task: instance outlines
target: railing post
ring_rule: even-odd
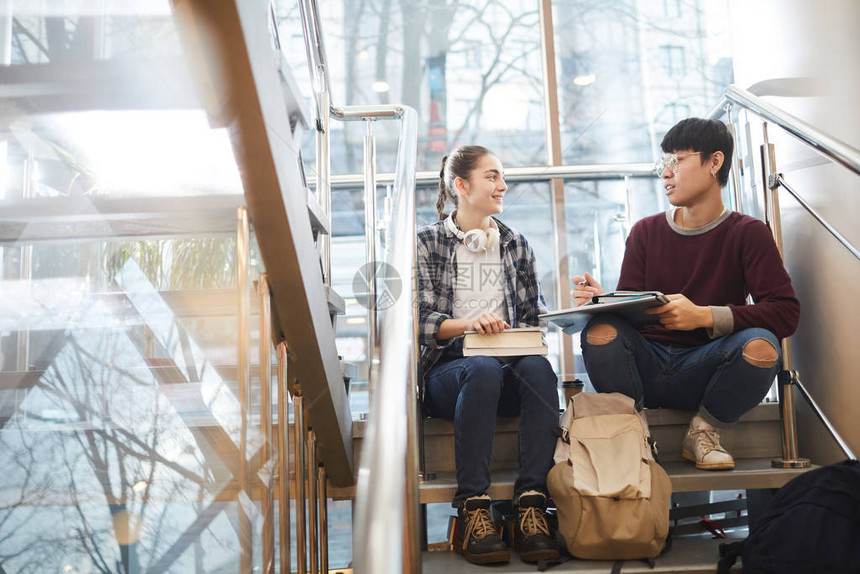
[[[307,432],[304,415],[304,399],[300,394],[293,394],[294,412],[295,470],[295,498],[297,521],[296,519],[297,569],[298,574],[307,574],[307,531],[305,480],[307,472],[306,448]]]
[[[319,570],[318,553],[318,526],[317,511],[318,495],[316,477],[318,464],[317,459],[316,436],[314,431],[310,429],[307,434],[307,458],[306,473],[308,484],[308,508],[309,570],[310,574],[318,574]]]
[[[10,66],[11,60],[13,41],[13,3],[11,0],[0,5],[0,66]]]
[[[419,432],[423,433],[423,424],[421,415],[418,411],[418,404],[416,395],[417,381],[417,362],[413,362],[410,371],[406,401],[407,417],[407,443],[404,497],[405,510],[404,515],[404,535],[403,546],[404,558],[403,563],[410,573],[421,574],[421,552],[426,545],[426,525],[425,514],[421,510],[418,484],[421,479],[419,472],[419,448],[423,457],[423,440]],[[430,479],[425,473],[424,479]]]
[[[247,455],[247,442],[250,399],[250,337],[249,269],[250,229],[248,213],[245,206],[239,206],[237,210],[237,314],[237,382],[240,405],[240,436],[238,469],[239,489],[237,497],[237,510],[239,519],[240,567],[241,574],[251,574],[253,567],[253,527],[247,502],[251,500],[250,467]]]
[[[328,526],[327,501],[327,477],[324,465],[319,465],[317,475],[318,512],[319,520],[319,542],[320,574],[328,574],[328,534],[327,530]]]
[[[291,543],[290,528],[291,524],[290,501],[290,475],[289,416],[288,404],[289,398],[287,379],[288,368],[287,343],[282,341],[277,347],[278,375],[277,379],[278,399],[278,420],[279,430],[278,434],[279,516],[280,574],[291,574]]]
[[[783,442],[783,456],[779,459],[771,459],[772,466],[778,468],[800,468],[809,467],[810,459],[798,457],[797,446],[796,414],[794,400],[794,383],[796,374],[792,369],[790,338],[786,337],[781,341],[782,355],[782,370],[778,376]],[[779,252],[783,257],[783,247],[778,193],[779,179],[776,164],[774,145],[768,142],[767,122],[763,122],[763,143],[761,147],[762,171],[766,196],[766,217]]]
[[[367,296],[366,300],[368,333],[368,394],[373,395],[376,370],[376,365],[378,361],[377,316],[378,305],[377,296],[376,224],[376,149],[372,120],[366,120],[367,127],[364,143],[364,182],[365,204],[365,224],[366,270]]]
[[[632,211],[633,205],[633,197],[632,180],[630,175],[624,176],[625,192],[625,211],[624,215],[625,219],[624,226],[624,233],[625,241],[628,236],[633,223],[633,215]]]
[[[732,189],[732,207],[734,211],[744,213],[743,194],[740,172],[740,160],[739,156],[740,150],[736,129],[731,117],[732,103],[727,103],[725,107],[725,111],[727,118],[726,126],[732,138],[734,146],[734,151],[732,158],[730,173],[730,177]]]
[[[260,448],[261,480],[263,485],[262,504],[263,530],[262,534],[263,564],[262,572],[266,574],[275,574],[274,515],[272,448],[273,436],[271,378],[271,306],[270,291],[267,276],[263,273],[259,279],[260,330],[259,336],[260,370],[260,394],[261,398],[260,427],[263,440]]]
[[[323,90],[319,95],[319,116],[317,124],[316,144],[317,156],[317,198],[322,208],[324,214],[331,222],[331,168],[329,130],[330,117],[329,112],[329,93]],[[322,234],[319,238],[325,285],[331,285],[331,234]]]

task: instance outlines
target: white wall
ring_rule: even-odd
[[[860,3],[855,0],[730,0],[736,85],[746,89],[756,86],[766,100],[852,146],[860,150],[860,37]],[[786,264],[802,304],[801,325],[792,340],[793,364],[804,383],[854,451],[860,455],[860,422],[854,412],[860,404],[860,311],[855,291],[860,285],[860,263],[818,225],[785,191],[780,192]],[[860,249],[860,177],[841,167],[830,164],[817,153],[796,143],[795,139],[771,128],[768,136],[776,145],[777,167],[789,183],[845,237]],[[803,400],[798,398],[800,454],[822,464],[843,458],[823,432]],[[761,126],[752,122],[751,133],[760,140]]]

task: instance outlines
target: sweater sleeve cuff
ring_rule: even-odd
[[[436,333],[438,332],[442,322],[453,317],[442,313],[432,312],[421,318],[420,325],[421,323],[422,339],[424,344],[431,348],[442,349],[451,345],[457,337],[441,340],[436,338]]]
[[[710,306],[714,321],[713,327],[707,329],[707,333],[710,338],[715,339],[730,334],[734,331],[734,324],[733,315],[730,307],[726,306]]]

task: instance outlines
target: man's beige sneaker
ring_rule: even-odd
[[[697,468],[707,470],[720,470],[733,469],[735,465],[733,457],[720,444],[720,437],[718,431],[703,419],[696,414],[692,420],[684,437],[682,445],[682,453],[684,458],[694,462]]]

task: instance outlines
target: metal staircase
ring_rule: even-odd
[[[362,468],[355,494],[350,488],[328,491],[331,496],[349,498],[355,495],[359,511],[355,529],[356,569],[363,572],[389,571],[418,572],[423,568],[409,551],[414,543],[415,515],[411,508],[415,500],[411,490],[418,478],[409,444],[391,444],[379,433],[394,434],[414,432],[419,421],[412,419],[415,393],[414,373],[407,377],[411,384],[396,386],[384,376],[380,377],[386,399],[372,406],[369,422],[354,422],[355,456]],[[780,487],[809,467],[809,460],[798,457],[794,413],[794,390],[800,380],[791,369],[790,348],[787,342],[784,346],[786,376],[780,376],[780,404],[762,405],[747,414],[736,428],[724,433],[724,444],[736,457],[737,469],[727,472],[701,472],[680,459],[680,442],[691,414],[667,410],[649,412],[652,431],[662,447],[663,460],[676,492],[695,492],[715,490],[768,490]],[[442,421],[423,421],[423,461],[420,469],[425,479],[418,484],[417,499],[422,503],[448,503],[452,498],[456,488],[453,472],[452,424]],[[516,421],[501,421],[497,427],[493,466],[494,480],[489,492],[494,499],[508,499],[512,493],[516,459]],[[714,572],[716,568],[715,544],[708,540],[683,540],[679,551],[659,560],[658,571]],[[302,3],[312,76],[323,89],[317,105],[324,110],[328,100],[326,65],[315,4],[310,0]],[[423,565],[428,571],[483,572],[448,553],[430,553],[423,556]],[[774,193],[779,181],[770,175],[766,186],[771,192],[768,219],[781,248],[778,201]],[[607,565],[572,563],[560,566],[559,571],[598,571]],[[839,162],[852,168],[858,152],[838,145],[829,149],[841,158],[847,154],[852,160]],[[733,103],[764,111],[767,119],[774,119],[758,103],[732,92]],[[735,162],[732,178],[736,198],[732,205],[739,209],[740,166]],[[552,177],[580,176],[582,170],[555,167]],[[498,571],[519,572],[534,569],[511,563]],[[382,478],[407,472],[406,482],[388,482]],[[380,366],[396,359],[386,353],[384,340]],[[366,181],[375,182],[375,175],[371,161],[365,174]],[[819,136],[802,125],[799,131],[817,142]],[[404,429],[401,417],[403,408],[407,411],[408,426]],[[792,118],[777,115],[776,122],[782,121],[792,125]],[[372,334],[375,327],[375,317],[369,316]],[[771,164],[768,173],[774,172],[771,149]],[[402,509],[398,508],[402,493],[404,500]],[[836,440],[846,446],[835,433]]]
[[[722,433],[722,443],[737,458],[735,471],[700,471],[681,457],[681,440],[693,413],[668,409],[646,410],[652,434],[658,443],[661,463],[670,475],[674,493],[700,493],[704,491],[747,491],[751,496],[748,508],[746,498],[737,506],[739,517],[742,509],[747,511],[740,519],[726,522],[726,528],[746,525],[758,502],[759,490],[767,492],[778,488],[808,469],[800,468],[773,468],[771,459],[781,457],[780,406],[776,403],[764,403],[743,416],[737,426]],[[440,419],[427,419],[423,422],[424,470],[434,478],[420,482],[420,500],[422,504],[449,504],[457,490],[454,472],[453,423]],[[684,572],[716,572],[719,540],[712,537],[701,527],[694,536],[675,537],[671,551],[658,559],[654,570],[633,560],[625,564],[624,571],[678,572],[682,567]],[[491,466],[493,481],[488,492],[494,500],[511,499],[517,470],[518,442],[518,418],[498,418]],[[423,553],[424,572],[483,572],[487,567],[471,565],[452,552],[439,552],[440,544],[434,543],[435,551]],[[552,568],[560,572],[605,572],[611,570],[612,562],[573,561]],[[359,465],[367,421],[353,421],[354,455]],[[501,572],[534,572],[534,566],[521,563],[515,555],[510,564],[497,568]],[[352,499],[355,495],[355,488],[330,488],[327,494],[334,499]],[[708,506],[714,506],[716,514],[721,506],[717,504],[705,506],[699,513],[709,515]]]
[[[312,80],[317,87],[314,118],[309,116],[281,49],[268,0],[172,0],[174,18],[188,66],[173,60],[157,73],[143,73],[116,61],[0,68],[0,98],[15,114],[34,115],[93,109],[204,109],[211,127],[228,129],[244,193],[129,197],[72,193],[3,201],[0,222],[0,250],[69,242],[84,249],[113,241],[209,236],[237,240],[237,288],[167,291],[123,283],[121,274],[110,277],[112,292],[90,294],[85,311],[109,308],[114,319],[134,324],[120,337],[113,326],[94,326],[92,317],[42,331],[21,326],[16,364],[0,373],[0,430],[29,441],[20,453],[37,462],[42,435],[108,436],[119,455],[151,468],[151,475],[135,483],[132,474],[101,483],[105,501],[80,505],[74,490],[53,489],[40,500],[20,480],[21,500],[3,500],[7,513],[22,503],[40,511],[53,505],[83,514],[95,507],[109,518],[101,528],[111,533],[120,510],[139,504],[141,522],[149,508],[185,506],[180,528],[164,546],[154,545],[140,571],[163,572],[189,565],[181,560],[192,553],[203,570],[204,537],[217,522],[235,540],[213,571],[291,571],[290,542],[297,541],[299,571],[327,569],[327,500],[354,500],[354,566],[359,572],[485,572],[449,552],[422,552],[420,504],[449,503],[454,493],[452,424],[442,420],[417,421],[414,315],[407,295],[388,312],[371,313],[371,407],[368,420],[353,421],[335,341],[335,320],[346,304],[330,285],[329,119],[366,122],[368,242],[374,233],[376,179],[372,122],[392,118],[403,126],[392,216],[386,261],[400,270],[407,294],[412,281],[416,177],[434,180],[439,174],[415,172],[415,112],[402,106],[337,107],[330,103],[316,5],[303,0]],[[780,402],[760,405],[723,436],[726,447],[738,458],[736,471],[700,472],[680,458],[680,440],[691,414],[669,410],[649,411],[649,421],[676,492],[777,489],[805,469],[772,467],[771,460],[798,461],[792,420],[794,395],[812,399],[789,364]],[[29,403],[56,390],[58,356],[77,331],[100,328],[98,347],[128,337],[118,364],[110,354],[80,356],[76,371],[59,373],[80,377],[79,387],[105,404],[66,404],[45,414]],[[726,96],[734,105],[747,107],[860,174],[860,154],[735,89]],[[624,572],[714,572],[716,560],[715,540],[681,537],[653,571],[638,563],[625,564]],[[177,427],[158,428],[163,413],[153,411],[154,436],[126,430],[107,406],[124,387],[149,390],[148,401],[130,405],[142,411],[166,400]],[[517,457],[517,421],[498,420],[491,493],[496,500],[511,497]],[[229,323],[215,325],[237,339],[235,360],[199,360],[188,320],[226,318]],[[615,166],[574,166],[509,170],[519,180],[646,176],[649,169],[638,165]],[[317,177],[306,178],[299,148],[302,133],[310,129],[318,133]],[[569,561],[555,571],[608,572],[608,563]],[[251,237],[256,238],[265,275],[252,278],[248,268]],[[769,192],[789,186],[772,162],[762,177]],[[158,490],[158,472],[195,492]],[[37,358],[28,356],[30,338],[54,338]],[[133,300],[142,293],[164,313],[148,315]],[[166,76],[175,92],[146,98]],[[822,413],[816,409],[847,456],[854,455]],[[515,560],[498,572],[526,572],[534,569]],[[158,440],[163,429],[174,433],[166,449]],[[857,258],[858,251],[835,232],[834,236]],[[118,551],[128,556],[134,544],[125,540]],[[194,458],[192,471],[176,462]],[[22,254],[21,281],[29,278]],[[419,439],[423,444],[424,460],[417,460]],[[211,382],[217,389],[209,395],[202,388]],[[370,247],[367,259],[374,262],[377,249]],[[277,348],[277,367],[271,364],[273,346]],[[724,101],[712,115],[726,113]],[[732,185],[744,185],[737,172]],[[58,465],[45,475],[54,480]],[[287,500],[297,503],[293,516]]]

